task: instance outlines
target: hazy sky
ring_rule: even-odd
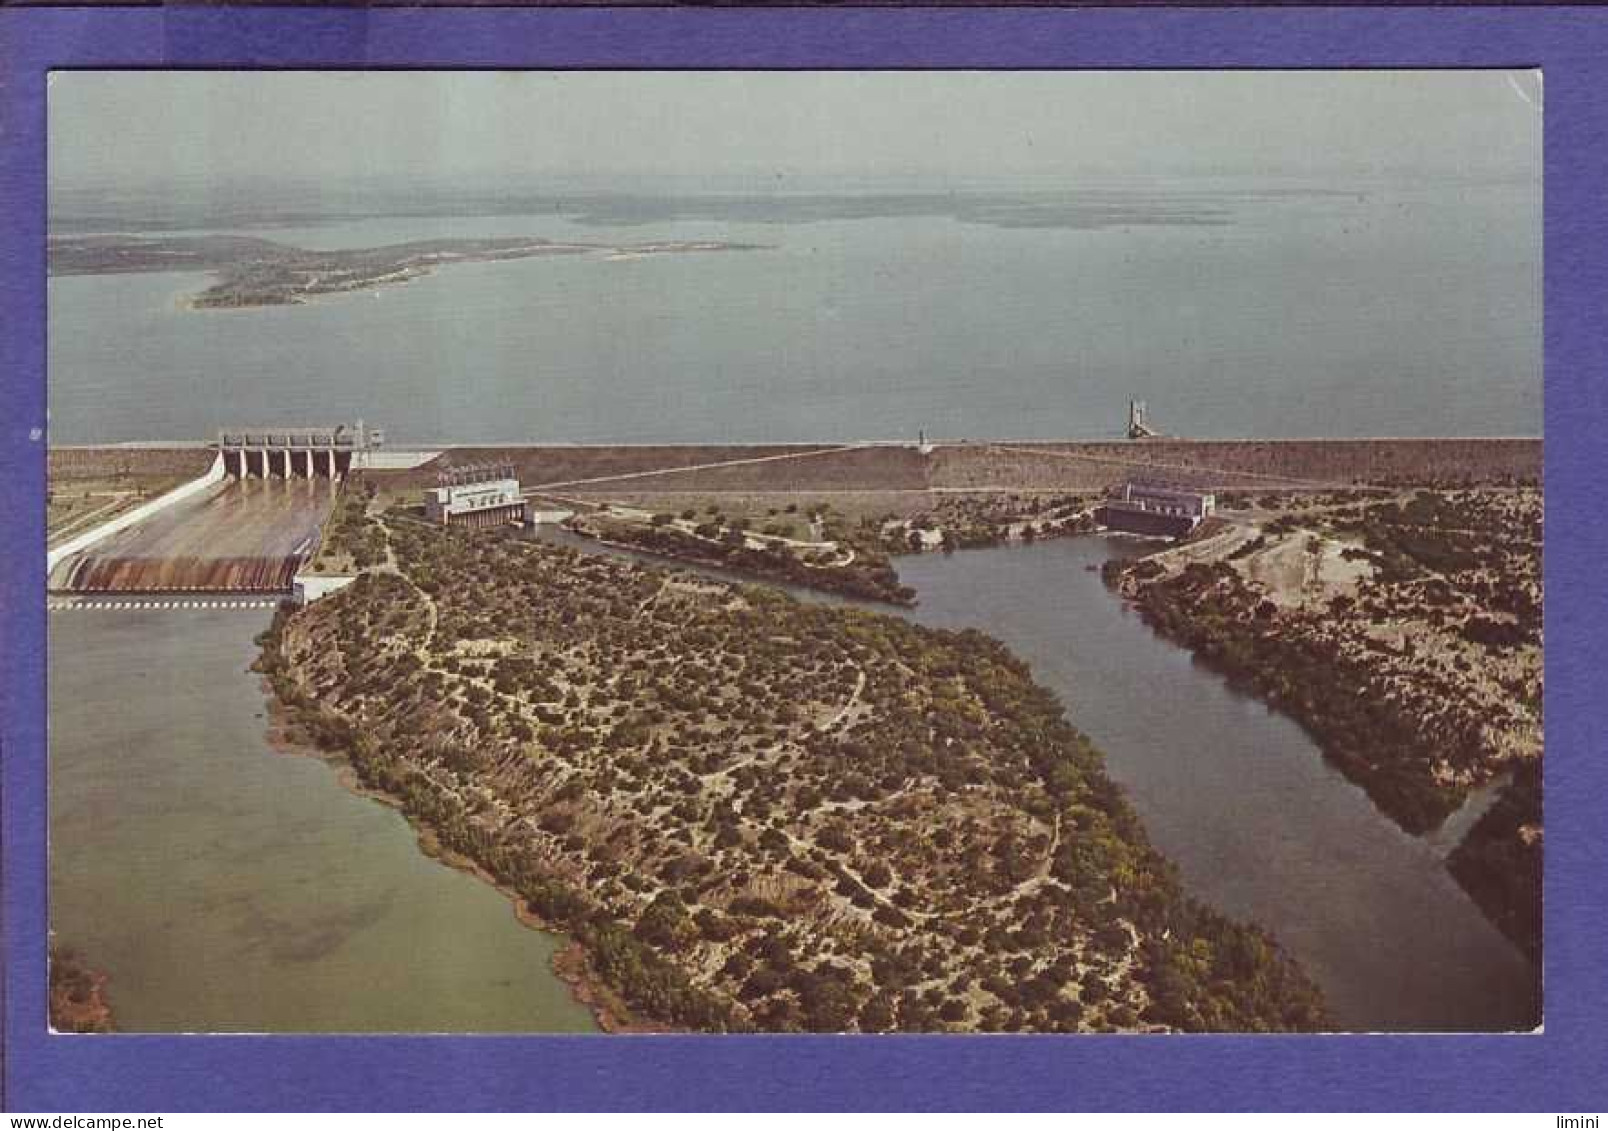
[[[841,73],[62,72],[52,77],[50,170],[58,187],[147,184],[170,177],[458,178],[517,179],[565,175],[833,175],[961,177],[1215,172],[1284,175],[1386,172],[1540,177],[1540,86],[1536,71],[1322,72],[863,72]]]

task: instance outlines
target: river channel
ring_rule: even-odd
[[[1265,925],[1320,984],[1340,1028],[1365,1031],[1512,1030],[1533,1025],[1535,982],[1527,959],[1485,919],[1443,866],[1448,845],[1407,835],[1375,809],[1365,794],[1324,762],[1316,745],[1296,723],[1230,688],[1181,648],[1161,639],[1106,589],[1097,568],[1106,558],[1146,552],[1133,541],[1079,536],[1028,547],[991,549],[899,560],[900,575],[921,594],[916,620],[942,628],[978,627],[1001,640],[1031,665],[1036,679],[1059,694],[1070,718],[1105,754],[1110,774],[1125,787],[1154,843],[1178,865],[1187,890],[1222,912]]]
[[[112,975],[111,996],[122,1029],[134,1031],[584,1031],[594,1026],[549,967],[557,939],[518,925],[505,898],[477,880],[426,858],[398,813],[340,788],[329,765],[276,752],[265,743],[262,693],[248,666],[263,614],[196,612],[71,611],[51,614],[52,924],[59,935]],[[934,627],[977,627],[1006,642],[1063,701],[1072,720],[1096,741],[1158,846],[1178,864],[1188,889],[1213,907],[1266,925],[1320,982],[1340,1028],[1351,1030],[1504,1030],[1530,1027],[1535,980],[1524,957],[1487,923],[1442,866],[1448,843],[1405,835],[1324,762],[1298,726],[1238,693],[1152,632],[1104,588],[1096,567],[1109,556],[1140,552],[1135,543],[1082,536],[1040,544],[901,559],[899,572],[921,595],[914,619]]]

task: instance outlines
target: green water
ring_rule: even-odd
[[[559,940],[519,924],[507,899],[482,881],[427,858],[400,813],[341,788],[330,764],[274,751],[264,740],[264,702],[256,677],[246,672],[266,611],[65,611],[51,616],[51,918],[57,936],[111,976],[109,994],[123,1031],[592,1031],[592,1018],[550,970]]]

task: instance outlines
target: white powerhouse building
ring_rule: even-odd
[[[436,524],[477,528],[522,523],[527,509],[511,464],[453,468],[440,476],[440,485],[426,492],[425,504],[427,519]]]

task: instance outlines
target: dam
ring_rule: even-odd
[[[318,477],[298,479],[225,479],[58,562],[47,582],[52,593],[94,594],[115,593],[289,593],[296,571],[317,546],[321,527],[334,505],[338,482]]]
[[[51,454],[51,487],[60,487],[70,513],[76,483],[79,520],[107,517],[105,522],[57,546],[53,540],[47,558],[48,588],[54,597],[130,594],[154,595],[289,594],[299,569],[315,550],[341,484],[354,469],[369,466],[384,441],[384,431],[357,423],[315,427],[225,427],[211,443],[192,443],[168,449],[143,444]],[[173,478],[180,468],[201,474],[185,483]],[[54,603],[53,608],[77,607],[70,599]]]
[[[683,492],[954,492],[1032,490],[1100,491],[1135,475],[1163,475],[1216,489],[1308,491],[1352,487],[1538,485],[1542,476],[1542,442],[1534,437],[1270,440],[962,441],[770,445],[519,445],[380,452],[384,434],[357,421],[353,426],[222,428],[214,441],[51,451],[51,486],[71,502],[75,481],[103,494],[78,496],[80,510],[97,517],[141,478],[170,487],[179,468],[198,470],[210,456],[211,471],[134,514],[50,551],[49,587],[53,595],[137,593],[290,593],[297,570],[312,556],[341,485],[351,473],[363,473],[394,493],[417,492],[457,466],[490,460],[512,465],[528,495],[556,491],[580,494]]]

